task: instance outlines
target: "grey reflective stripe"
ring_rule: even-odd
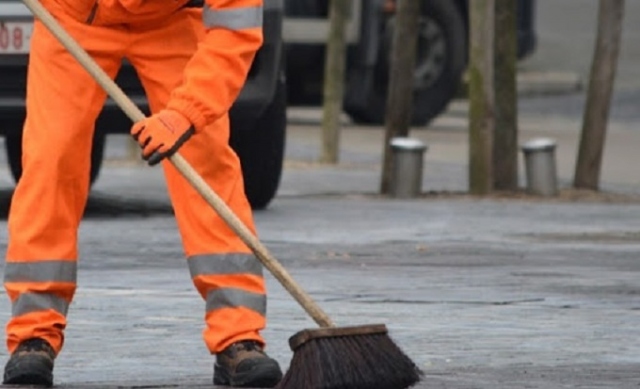
[[[56,260],[52,261],[24,262],[6,262],[4,277],[5,282],[76,282],[77,272],[77,262],[73,261],[63,261]]]
[[[12,316],[16,317],[22,315],[43,310],[52,309],[63,315],[66,315],[68,310],[69,305],[67,301],[55,295],[46,293],[24,293],[19,295],[18,299],[12,304]]]
[[[263,21],[263,7],[259,6],[243,7],[228,9],[213,9],[206,5],[203,9],[203,21],[206,27],[211,28],[226,28],[232,30],[238,30],[262,27]]]
[[[193,256],[188,258],[188,265],[192,278],[202,275],[215,275],[238,274],[249,274],[262,276],[263,270],[261,263],[251,254],[235,253],[233,254],[223,254],[201,255]]]
[[[206,301],[206,308],[207,312],[215,311],[215,310],[223,308],[229,308],[246,307],[263,315],[266,315],[266,296],[263,294],[258,294],[245,291],[240,289],[228,288],[223,288],[209,292]]]

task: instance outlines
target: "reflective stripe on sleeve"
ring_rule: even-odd
[[[203,22],[207,28],[224,28],[232,30],[239,30],[262,27],[263,21],[263,7],[261,6],[242,7],[230,9],[214,9],[205,5],[203,9]]]
[[[12,304],[12,316],[15,317],[30,313],[49,309],[53,309],[61,314],[66,316],[70,304],[65,300],[55,295],[46,293],[22,293]]]
[[[209,312],[224,308],[232,308],[245,307],[257,312],[264,316],[266,313],[266,296],[262,294],[251,293],[240,289],[228,288],[222,288],[220,289],[213,290],[207,294],[206,303],[206,311]]]
[[[77,274],[77,262],[73,261],[62,261],[57,260],[53,261],[23,262],[10,262],[6,263],[4,274],[4,282],[76,282]]]
[[[247,274],[262,276],[263,270],[261,263],[251,254],[235,253],[233,254],[223,254],[201,255],[193,256],[188,258],[188,265],[192,279],[198,276],[211,275]]]

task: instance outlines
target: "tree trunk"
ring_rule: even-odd
[[[495,0],[474,0],[470,2],[470,29],[469,98],[470,102],[469,119],[469,191],[473,194],[486,194],[492,191],[493,184],[493,175],[492,171],[493,159],[493,134],[495,126],[494,65],[494,34]]]
[[[395,137],[408,135],[411,123],[413,99],[414,73],[417,49],[419,21],[421,10],[420,1],[414,0],[398,0],[395,18],[392,54],[386,110],[385,127],[384,155],[380,190],[382,194],[388,194],[392,180],[393,168],[393,158],[389,140]]]
[[[344,91],[346,60],[346,24],[349,16],[351,5],[351,0],[331,0],[329,13],[330,21],[330,31],[326,48],[325,69],[323,91],[323,111],[322,132],[323,136],[321,162],[326,163],[337,163],[339,159],[340,117],[342,110]]]
[[[583,117],[583,124],[577,159],[574,181],[574,187],[598,190],[601,168],[610,104],[616,71],[622,30],[622,23],[624,8],[624,0],[600,0],[599,6],[598,27],[595,49],[592,64],[586,105]]]
[[[495,76],[495,130],[493,158],[494,190],[518,190],[518,138],[517,115],[517,90],[516,86],[517,66],[517,0],[500,0],[495,2],[495,62],[494,66]]]

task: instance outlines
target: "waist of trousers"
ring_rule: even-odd
[[[74,3],[66,0],[49,0],[58,4],[63,12],[79,22],[90,25],[104,26],[145,22],[156,20],[160,20],[182,9],[202,8],[204,5],[204,0],[183,0],[181,4],[151,7],[147,8],[143,7],[139,10],[129,10],[116,3],[110,6],[99,0],[84,3],[82,8],[71,6],[68,4]]]

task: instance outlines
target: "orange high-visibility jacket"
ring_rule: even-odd
[[[197,51],[185,70],[183,84],[175,90],[167,107],[181,112],[194,124],[196,130],[200,130],[226,113],[237,97],[244,83],[255,54],[262,44],[263,40],[262,22],[263,16],[263,0],[205,0],[203,11],[203,20],[205,32]],[[133,23],[156,18],[160,15],[167,15],[186,5],[190,0],[59,0],[66,4],[66,8],[91,24],[106,25],[110,23],[125,23],[129,20]]]
[[[206,0],[203,12],[203,20],[206,30],[205,35],[196,53],[186,68],[183,84],[173,92],[167,108],[176,110],[184,114],[194,125],[197,131],[201,129],[207,124],[211,123],[227,112],[237,97],[245,81],[255,55],[263,41],[262,21],[263,15],[263,0]],[[120,0],[124,2],[143,4],[145,0]],[[151,0],[146,2],[160,2]]]

